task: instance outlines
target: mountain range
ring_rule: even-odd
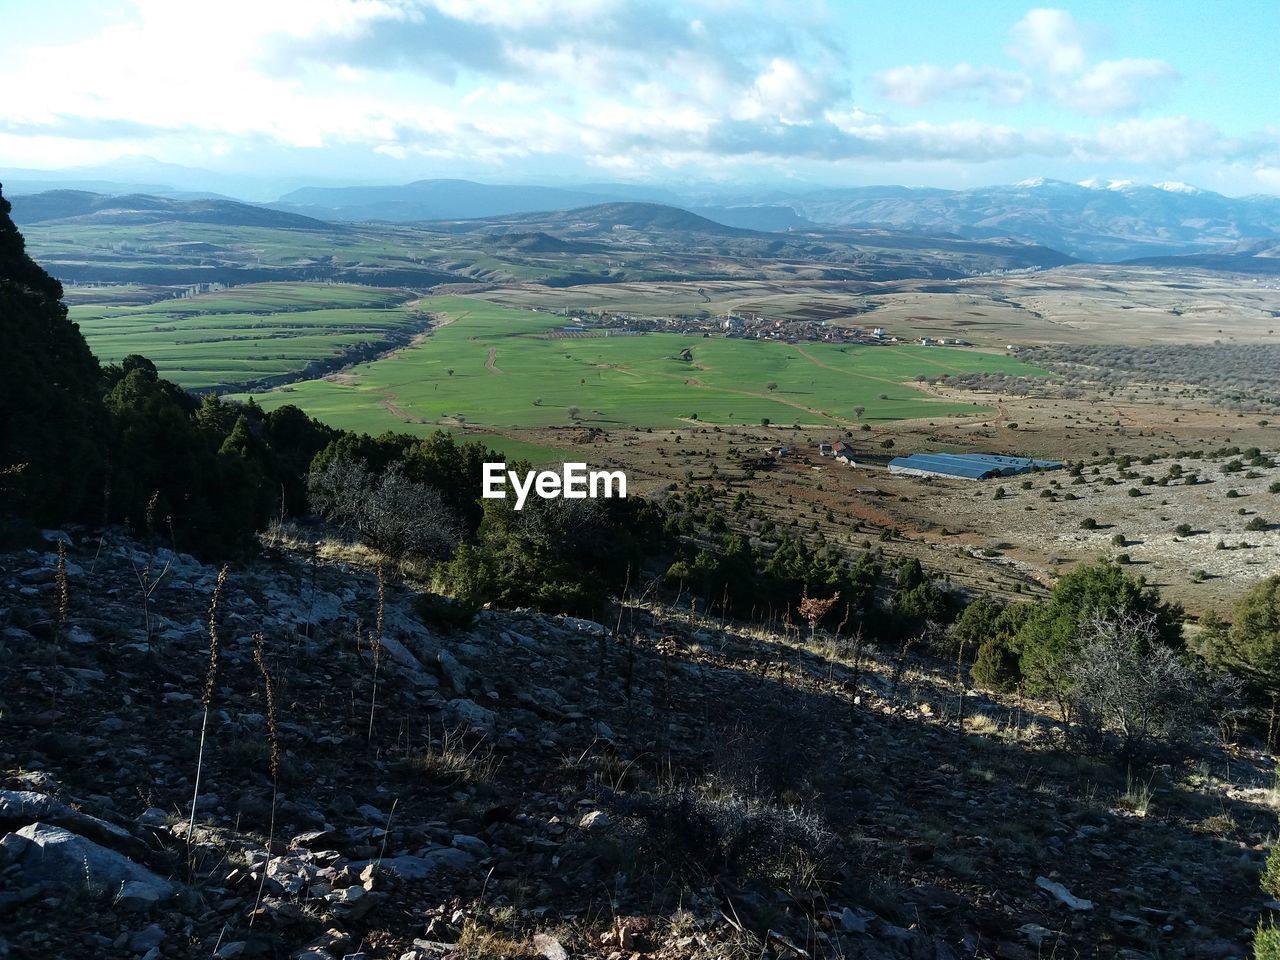
[[[822,191],[796,198],[791,205],[798,215],[820,223],[869,225],[952,233],[969,239],[1009,236],[1050,246],[1080,259],[1111,261],[1222,250],[1247,240],[1280,239],[1280,198],[1267,196],[1232,198],[1177,182],[1143,185],[1127,181],[1087,181],[1075,183],[1038,178],[1011,185],[958,190],[869,187]]]
[[[163,216],[166,212],[209,223],[225,217],[237,223],[314,228],[317,223],[476,221],[532,214],[545,214],[618,203],[656,204],[681,210],[726,227],[776,233],[868,228],[981,241],[1008,239],[1050,248],[1075,259],[1100,262],[1192,257],[1179,263],[1217,268],[1247,260],[1243,269],[1276,272],[1276,257],[1265,252],[1280,241],[1280,196],[1229,197],[1173,180],[1149,185],[1123,180],[1069,182],[1035,177],[1015,184],[957,190],[897,186],[821,187],[787,191],[721,187],[668,188],[616,183],[553,186],[481,183],[455,179],[422,180],[400,185],[304,186],[284,192],[275,202],[247,204],[199,189],[198,170],[180,175],[181,188],[104,179],[72,180],[66,172],[17,171],[22,177],[6,182],[6,193],[21,199],[14,216],[33,223],[38,210],[80,210],[60,216],[94,217],[101,221],[126,217],[123,207],[90,196],[146,195],[150,201],[128,200],[133,216]],[[143,171],[159,177],[186,169],[156,164]],[[113,170],[89,168],[83,176],[109,176]],[[181,200],[196,207],[169,206]]]
[[[271,207],[328,220],[383,220],[399,222],[486,217],[569,209],[613,201],[654,201],[678,207],[731,227],[768,231],[808,230],[818,227],[874,227],[979,240],[1010,238],[1053,248],[1078,259],[1102,262],[1193,254],[1235,255],[1234,247],[1244,243],[1280,239],[1280,198],[1265,196],[1233,198],[1178,182],[1145,185],[1126,181],[1085,181],[1076,183],[1038,178],[1011,185],[955,190],[885,186],[819,189],[796,194],[772,193],[759,200],[752,196],[685,194],[608,184],[577,190],[546,187],[502,186],[450,180],[420,181],[398,187],[308,188],[290,193]]]

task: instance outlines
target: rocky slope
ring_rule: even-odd
[[[962,704],[949,670],[891,652],[860,659],[849,639],[778,637],[737,630],[654,604],[628,604],[609,625],[525,612],[482,611],[473,624],[451,631],[425,622],[409,586],[379,581],[367,567],[273,547],[255,564],[229,570],[216,610],[217,670],[210,684],[210,604],[219,580],[216,568],[120,537],[49,532],[45,548],[0,556],[0,957],[597,958],[770,957],[1241,957],[1262,903],[1255,881],[1273,819],[1270,765],[1242,748],[1188,746],[1134,783],[1110,765],[1051,750],[1057,724],[1027,704],[1000,703],[970,690]],[[54,549],[65,542],[65,577]]]

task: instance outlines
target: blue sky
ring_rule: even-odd
[[[977,3],[739,0],[664,3],[629,0],[135,0],[114,5],[68,0],[35,3],[0,0],[0,89],[7,91],[0,119],[0,178],[6,168],[69,168],[145,158],[232,173],[388,183],[451,175],[495,182],[629,181],[787,187],[887,183],[956,187],[1047,177],[1184,181],[1229,194],[1280,193],[1280,4],[1272,2],[1078,2],[1042,7],[1002,0]]]

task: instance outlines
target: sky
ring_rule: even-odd
[[[630,182],[771,190],[892,183],[959,188],[1034,178],[1181,181],[1231,195],[1280,192],[1280,4],[1270,0],[1117,0],[1038,7],[1008,0],[890,0],[754,0],[316,0],[0,0],[0,180],[6,169],[98,167],[131,171],[156,162],[259,177],[393,183],[446,175],[490,182]]]

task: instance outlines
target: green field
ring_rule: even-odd
[[[373,344],[380,344],[396,334],[406,336],[424,320],[405,304],[409,295],[399,290],[317,283],[263,283],[181,298],[169,298],[148,304],[124,306],[76,303],[69,307],[70,318],[77,322],[94,352],[104,362],[115,362],[129,354],[142,354],[155,362],[162,375],[188,389],[253,383],[265,378],[296,374],[310,363]]]
[[[967,372],[1042,373],[1011,357],[965,349],[915,346],[861,346],[812,343],[792,344],[670,334],[582,339],[548,339],[538,336],[563,324],[561,317],[460,297],[435,297],[419,301],[419,308],[450,320],[419,344],[382,359],[352,367],[340,377],[302,382],[255,396],[267,408],[290,402],[339,427],[370,432],[416,426],[481,424],[501,429],[566,425],[673,427],[696,420],[712,424],[755,424],[766,418],[776,423],[849,423],[856,420],[854,406],[865,407],[862,420],[872,422],[973,413],[985,408],[933,399],[910,383],[916,376]],[[693,361],[677,359],[687,347]]]

